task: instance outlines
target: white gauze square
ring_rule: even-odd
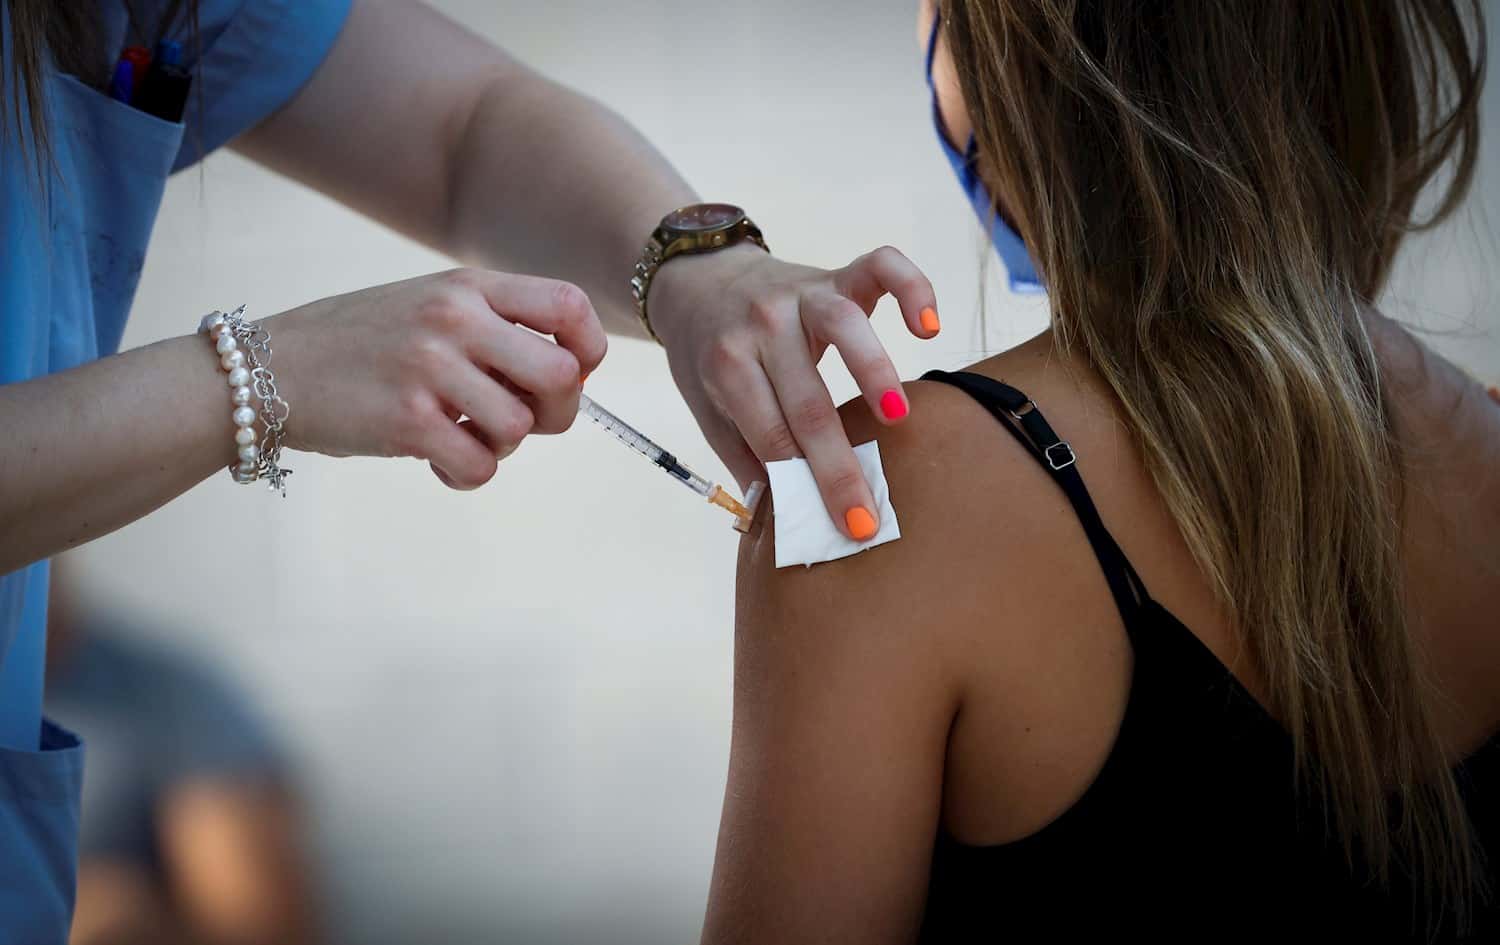
[[[777,568],[800,564],[807,566],[846,557],[900,538],[899,526],[884,474],[877,442],[871,441],[855,447],[854,451],[873,494],[880,527],[875,536],[864,542],[853,541],[839,531],[824,505],[809,464],[801,458],[766,463],[770,492],[773,498],[775,533],[775,563]]]

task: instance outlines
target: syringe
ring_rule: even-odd
[[[761,482],[753,483],[747,493],[746,503],[742,504],[720,485],[711,482],[683,465],[671,454],[584,394],[580,394],[579,412],[589,417],[620,441],[644,456],[711,503],[729,511],[737,518],[736,529],[747,531],[753,518],[753,511],[764,486]]]

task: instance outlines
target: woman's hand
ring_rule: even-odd
[[[429,460],[437,476],[452,488],[473,489],[489,481],[504,458],[530,433],[559,433],[569,428],[576,416],[581,378],[594,369],[606,354],[606,338],[587,296],[576,286],[554,280],[471,269],[461,269],[321,300],[267,320],[278,384],[292,409],[287,424],[287,446],[333,455],[414,456]]]
[[[867,318],[886,293],[896,297],[909,331],[921,338],[932,338],[939,330],[933,287],[917,267],[895,249],[882,247],[837,270],[828,271],[785,263],[752,246],[739,246],[716,253],[674,258],[658,272],[650,297],[651,322],[666,347],[674,379],[709,441],[742,485],[764,477],[763,463],[802,455],[807,458],[831,516],[843,532],[858,540],[870,537],[878,526],[873,498],[816,364],[830,345],[839,351],[875,416],[885,425],[901,422],[910,410],[899,377]]]

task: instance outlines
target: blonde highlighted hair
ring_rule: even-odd
[[[1319,799],[1349,858],[1385,881],[1397,867],[1414,875],[1440,914],[1462,914],[1481,876],[1465,811],[1434,725],[1431,691],[1406,618],[1400,550],[1401,460],[1393,415],[1361,309],[1377,296],[1404,234],[1445,217],[1462,199],[1474,172],[1485,49],[1480,6],[1448,0],[1085,2],[1081,0],[945,0],[943,27],[978,143],[981,174],[1025,239],[1048,285],[1055,336],[1091,363],[1119,397],[1157,485],[1196,559],[1232,613],[1296,747],[1298,784]],[[1423,186],[1444,166],[1452,171],[1436,213],[1423,222],[1412,215]]]

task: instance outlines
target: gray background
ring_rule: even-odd
[[[464,495],[441,488],[422,463],[295,456],[291,496],[284,502],[216,476],[168,508],[84,550],[96,605],[138,617],[146,632],[178,642],[237,675],[263,701],[299,760],[311,807],[310,844],[320,870],[332,925],[344,940],[364,942],[679,942],[695,939],[701,922],[727,757],[735,538],[725,519],[584,424],[565,436],[529,441],[484,491]],[[705,195],[749,206],[781,256],[832,267],[884,242],[902,247],[937,284],[946,331],[931,344],[910,340],[889,304],[874,316],[904,376],[963,365],[1042,328],[1044,307],[989,290],[987,338],[979,333],[980,236],[932,137],[911,2],[495,2],[442,0],[436,5],[542,70],[609,103],[641,127]],[[247,302],[263,316],[321,297],[448,267],[443,260],[226,152],[172,181],[125,346],[191,331],[202,311]],[[1477,196],[1458,223],[1411,243],[1386,309],[1433,332],[1434,345],[1475,371],[1500,380],[1500,331],[1494,276],[1500,185],[1494,158],[1500,103],[1492,89],[1485,104],[1490,141]],[[589,391],[697,467],[722,475],[651,346],[618,339]],[[855,389],[832,358],[823,367],[839,401]]]

